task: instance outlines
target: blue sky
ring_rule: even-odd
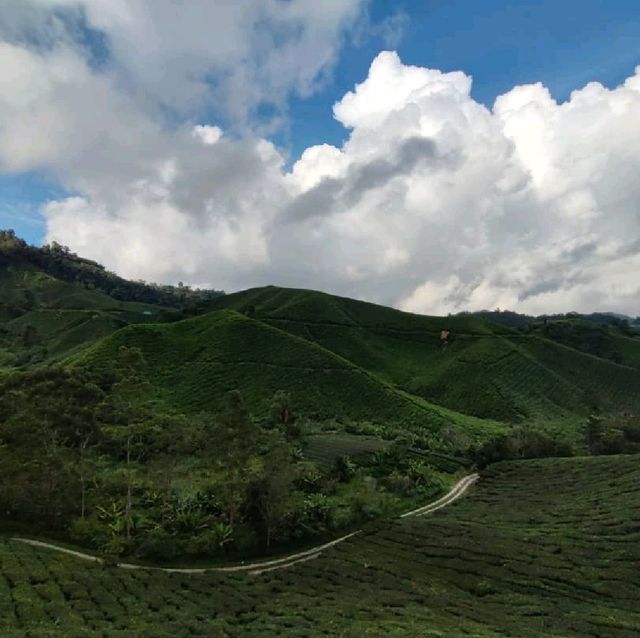
[[[640,63],[640,4],[635,0],[435,0],[389,2],[377,0],[370,8],[372,21],[376,22],[388,16],[390,6],[407,17],[403,36],[395,47],[404,63],[448,71],[461,70],[474,77],[472,96],[490,107],[497,96],[516,85],[541,81],[559,102],[567,99],[571,91],[591,81],[598,81],[607,86],[614,86],[633,72],[634,67]],[[373,36],[358,46],[347,46],[342,54],[331,85],[320,93],[306,100],[293,100],[291,104],[291,155],[295,158],[306,146],[324,142],[339,144],[348,134],[332,117],[331,105],[365,78],[372,59],[385,45],[383,39]]]
[[[629,75],[640,61],[640,7],[636,0],[481,0],[423,0],[391,2],[377,0],[369,6],[370,23],[376,25],[393,15],[400,15],[401,30],[391,42],[380,34],[363,32],[356,43],[350,42],[343,48],[330,81],[312,97],[290,99],[287,125],[272,137],[286,154],[291,165],[307,146],[325,142],[339,145],[349,133],[332,116],[332,105],[366,76],[369,65],[377,53],[391,45],[400,55],[404,63],[448,71],[461,70],[474,77],[472,97],[490,107],[497,96],[515,85],[542,81],[557,100],[565,100],[572,90],[594,80],[612,87]],[[0,174],[0,227],[10,226],[31,242],[38,243],[43,238],[44,226],[38,211],[43,201],[63,195],[64,189],[41,174],[28,173],[19,175]]]

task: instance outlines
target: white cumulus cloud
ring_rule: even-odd
[[[350,133],[341,148],[325,144],[307,148],[290,170],[273,143],[246,128],[241,136],[201,117],[201,105],[222,95],[227,109],[238,102],[242,120],[267,99],[283,104],[290,92],[311,92],[334,62],[345,27],[358,12],[359,2],[337,2],[326,14],[316,2],[260,3],[185,3],[186,15],[172,13],[175,2],[38,0],[36,13],[22,15],[0,31],[0,171],[45,170],[75,195],[44,206],[48,236],[128,277],[170,282],[191,281],[231,290],[269,283],[316,288],[394,305],[415,312],[442,313],[499,306],[529,312],[607,309],[639,314],[640,270],[640,68],[613,90],[594,83],[575,90],[568,101],[558,104],[542,84],[515,87],[488,108],[471,98],[472,79],[462,71],[451,73],[405,65],[394,52],[381,52],[373,61],[366,78],[334,105],[334,116]],[[41,18],[51,6],[80,6],[89,25],[105,34],[111,55],[108,65],[96,65],[59,22]],[[19,36],[24,21],[35,20],[52,39],[37,48]],[[166,108],[181,110],[185,116],[168,125]],[[220,83],[207,83],[218,72]]]

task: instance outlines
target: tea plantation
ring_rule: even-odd
[[[595,340],[603,339],[619,352],[618,362],[588,353],[589,335],[577,342],[554,340],[554,323],[550,324],[548,334],[539,329],[529,333],[486,322],[471,315],[441,318],[416,315],[372,304],[313,291],[266,287],[219,297],[206,305],[209,310],[233,309],[319,345],[371,374],[412,398],[448,408],[456,413],[504,423],[530,423],[575,440],[580,424],[592,412],[637,411],[640,406],[640,372],[636,353],[640,346],[640,337],[619,336],[617,328],[602,329]],[[467,434],[479,426],[476,422],[464,427],[462,420],[449,415],[449,422]],[[444,327],[451,331],[450,343],[443,349],[438,335]]]
[[[429,516],[381,522],[306,563],[256,576],[213,573],[190,575],[102,567],[4,539],[0,544],[0,635],[10,638],[181,636],[410,636],[496,636],[533,637],[554,636],[632,637],[640,634],[640,458],[635,455],[509,462],[493,465],[463,499]]]

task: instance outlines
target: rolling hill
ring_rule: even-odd
[[[528,424],[573,441],[582,439],[582,430],[589,414],[636,413],[640,406],[640,336],[618,322],[610,326],[571,316],[511,327],[470,314],[442,318],[416,315],[369,303],[313,291],[267,287],[226,295],[210,291],[193,291],[133,284],[131,288],[97,265],[59,248],[34,249],[6,232],[0,240],[0,370],[51,363],[101,365],[113,360],[119,346],[140,347],[146,361],[145,373],[153,396],[173,409],[190,413],[220,411],[227,391],[239,388],[256,416],[265,416],[275,391],[288,392],[298,413],[311,420],[368,423],[421,434],[430,446],[461,449],[518,424]],[[442,329],[451,331],[450,343],[442,348],[439,336]],[[130,300],[148,298],[168,305]]]
[[[433,444],[439,446],[438,432],[452,426],[475,442],[505,429],[503,424],[458,413],[396,388],[384,378],[309,339],[304,338],[269,323],[257,320],[231,309],[224,309],[170,324],[132,325],[101,340],[71,360],[77,365],[102,366],[112,361],[121,346],[140,348],[145,360],[144,374],[157,396],[167,404],[187,412],[214,412],[222,410],[227,392],[238,388],[257,417],[267,416],[272,396],[279,390],[286,390],[292,398],[297,410],[307,418],[318,421],[340,418],[392,425],[397,430],[415,431],[433,439]]]
[[[571,436],[591,412],[637,411],[640,400],[640,363],[638,357],[640,338],[610,332],[605,335],[623,353],[623,362],[617,363],[608,358],[596,356],[536,332],[528,333],[484,321],[471,315],[442,318],[414,315],[376,305],[305,290],[291,290],[268,287],[224,296],[207,304],[208,309],[232,308],[255,319],[313,342],[361,367],[401,392],[467,415],[509,423],[530,423]],[[439,332],[444,328],[451,330],[451,343],[443,349],[439,343]]]
[[[88,289],[81,283],[60,280],[33,266],[25,264],[0,268],[0,368],[26,364],[56,361],[133,322],[157,321],[167,316],[169,309],[158,305],[121,301],[113,298],[98,289]]]
[[[558,458],[490,464],[467,498],[430,518],[392,519],[437,497],[475,462],[481,467],[498,459],[640,450],[640,336],[623,324],[598,324],[574,316],[509,325],[472,315],[428,317],[314,291],[268,287],[221,295],[135,285],[118,284],[106,270],[60,249],[32,253],[11,243],[0,252],[0,529],[53,537],[107,554],[160,562],[242,560],[365,529],[316,561],[256,577],[213,574],[197,576],[117,571],[85,565],[0,539],[0,632],[4,635],[177,635],[282,635],[293,629],[297,635],[456,635],[554,636],[585,633],[596,636],[635,635],[640,623],[634,604],[640,585],[631,565],[637,560],[637,456]],[[298,420],[282,419],[282,401]],[[441,330],[451,331],[447,345],[441,343]]]
[[[66,248],[56,244],[39,248],[27,245],[11,231],[0,230],[0,369],[11,367],[53,362],[131,323],[172,320],[177,312],[195,303],[222,294],[218,291],[192,290],[187,287],[178,288],[128,281],[104,269],[101,265],[73,254]]]

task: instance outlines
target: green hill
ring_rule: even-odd
[[[0,237],[0,369],[59,361],[92,363],[109,362],[120,345],[140,347],[147,361],[146,375],[154,394],[172,408],[190,412],[219,410],[227,391],[240,388],[257,415],[265,415],[274,392],[286,390],[301,413],[310,419],[367,422],[424,431],[441,446],[439,432],[460,433],[465,445],[516,424],[531,424],[573,440],[581,437],[581,429],[590,414],[636,413],[640,408],[640,337],[618,320],[609,325],[571,316],[523,324],[503,325],[469,314],[443,318],[410,314],[382,306],[313,291],[265,287],[222,296],[141,284],[132,287],[92,262],[73,255],[63,247],[32,248],[5,231]],[[441,347],[440,331],[450,330],[450,344]],[[169,304],[141,303],[131,298],[149,298]],[[183,303],[182,313],[174,307]]]
[[[640,403],[640,373],[636,367],[640,350],[640,338],[607,331],[607,337],[624,353],[619,362],[587,352],[537,332],[529,334],[504,326],[494,325],[471,315],[442,318],[414,315],[371,304],[311,291],[281,289],[269,287],[228,295],[207,304],[208,309],[232,308],[256,319],[311,341],[369,371],[398,390],[464,414],[511,423],[528,422],[570,434],[591,412],[637,411]],[[451,342],[445,349],[440,346],[439,333],[444,328],[451,330]]]
[[[156,305],[122,301],[113,298],[99,290],[87,288],[84,284],[60,280],[32,265],[19,262],[15,265],[0,266],[0,367],[57,360],[133,322],[157,321],[169,316],[168,309]]]
[[[0,230],[0,368],[56,361],[110,333],[131,323],[168,320],[174,318],[176,313],[206,299],[213,298],[223,293],[211,290],[192,290],[188,287],[161,286],[126,280],[108,271],[101,265],[71,253],[68,248],[55,244],[42,247],[29,246],[11,231]]]
[[[257,417],[267,416],[273,394],[284,389],[289,393],[298,411],[308,418],[319,421],[337,418],[391,425],[398,430],[417,431],[438,441],[438,432],[449,426],[454,426],[475,442],[505,429],[496,422],[462,415],[397,389],[388,381],[312,340],[303,338],[269,323],[257,320],[233,310],[221,310],[171,324],[132,325],[104,339],[73,359],[75,364],[101,366],[113,360],[121,346],[140,348],[146,362],[144,374],[157,396],[168,405],[189,412],[214,412],[222,410],[226,394],[238,388]]]
[[[315,291],[265,287],[222,296],[177,299],[174,292],[143,285],[110,290],[111,275],[60,248],[32,249],[0,232],[0,508],[4,527],[26,526],[110,552],[171,560],[177,551],[192,557],[242,556],[342,532],[371,519],[384,517],[442,492],[462,467],[509,458],[631,452],[640,450],[640,338],[623,324],[605,325],[568,317],[512,327],[469,315],[442,318],[419,315]],[[140,295],[172,301],[169,306],[132,300]],[[441,331],[449,331],[449,340],[442,344]],[[99,278],[97,286],[85,270]]]
[[[147,361],[146,375],[154,395],[172,409],[192,412],[220,410],[227,391],[240,388],[258,417],[267,413],[272,395],[280,389],[289,393],[298,410],[308,419],[365,422],[423,433],[434,445],[445,446],[443,431],[461,448],[515,424],[531,424],[576,441],[589,414],[637,413],[640,401],[640,337],[619,322],[608,326],[571,316],[514,328],[469,314],[444,318],[415,315],[369,303],[313,291],[265,287],[203,300],[180,313],[175,308],[115,298],[128,288],[97,285],[87,273],[103,273],[100,266],[71,254],[63,248],[33,249],[4,233],[0,254],[0,368],[57,361],[96,363],[112,361],[119,345],[140,347]],[[441,347],[440,331],[450,330],[450,344]],[[156,298],[177,299],[162,287]],[[137,287],[129,296],[144,296]],[[177,322],[186,313],[196,316]]]

